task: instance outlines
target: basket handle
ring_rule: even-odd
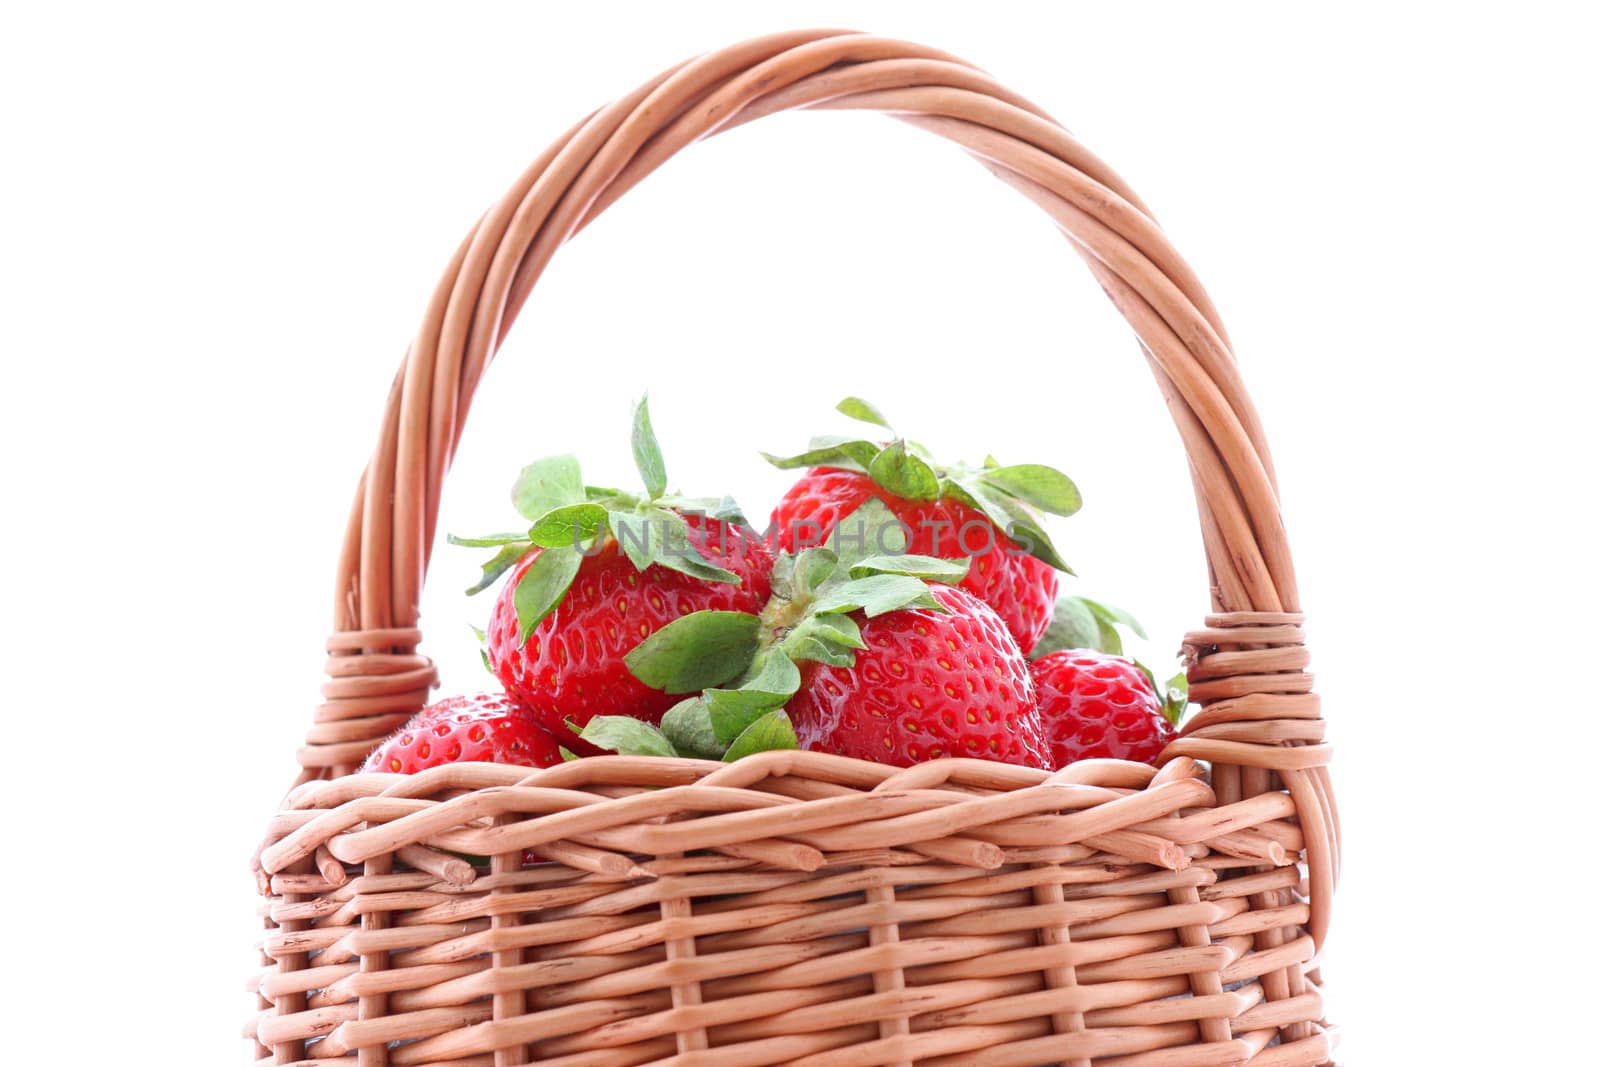
[[[1217,611],[1287,619],[1299,606],[1266,440],[1237,369],[1224,328],[1205,291],[1130,188],[1043,111],[958,59],[922,46],[844,31],[799,31],[750,40],[677,66],[580,122],[548,148],[476,225],[449,263],[393,386],[377,448],[360,483],[338,566],[336,610],[324,704],[300,757],[306,778],[347,773],[375,743],[423,704],[435,677],[431,662],[417,653],[419,596],[434,536],[441,487],[480,378],[553,253],[598,214],[684,146],[765,115],[800,108],[876,110],[948,138],[1044,210],[1073,244],[1134,331],[1172,412],[1190,461],[1211,575],[1212,602]]]

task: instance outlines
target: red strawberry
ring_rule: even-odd
[[[622,658],[647,637],[674,620],[697,610],[759,612],[770,593],[771,555],[761,541],[742,528],[717,520],[690,516],[688,541],[708,560],[738,576],[739,584],[703,580],[657,564],[640,571],[612,538],[597,553],[584,559],[559,605],[532,629],[523,643],[514,602],[516,588],[543,550],[535,549],[518,566],[497,601],[487,631],[489,665],[509,693],[533,713],[545,728],[565,735],[569,723],[582,727],[595,715],[622,715],[655,723],[679,698],[648,688],[630,673]]]
[[[1030,664],[1037,690],[1040,715],[1051,758],[1057,770],[1081,759],[1114,758],[1152,764],[1176,734],[1166,706],[1145,670],[1127,658],[1087,649],[1070,649],[1051,653]]]
[[[972,565],[960,586],[992,607],[1023,650],[1031,649],[1049,624],[1059,585],[1058,571],[1027,553],[982,513],[951,496],[933,500],[909,500],[888,492],[864,473],[822,466],[808,471],[787,491],[771,517],[781,547],[790,552],[825,540],[841,518],[877,496],[911,532],[905,552],[949,559],[972,557]]]
[[[992,606],[1024,652],[1031,650],[1050,622],[1058,586],[1057,570],[1068,570],[1044,530],[1039,511],[1068,516],[1080,507],[1079,491],[1063,473],[1037,464],[1002,466],[990,457],[982,467],[936,464],[919,444],[898,437],[886,444],[876,440],[835,436],[814,439],[806,451],[791,457],[765,457],[780,469],[812,468],[789,489],[772,514],[772,528],[781,547],[793,553],[826,541],[841,519],[878,497],[903,525],[893,550],[930,557],[973,560],[962,587]],[[837,406],[840,412],[885,430],[890,427],[881,412],[859,398],[848,398]]]
[[[864,648],[856,653],[853,667],[806,661],[801,667],[801,686],[786,707],[801,747],[902,766],[944,756],[981,758],[1033,767],[1047,766],[1034,689],[1025,658],[993,609],[956,586],[931,586],[932,598],[947,611],[907,608],[859,621]]]
[[[512,577],[497,599],[486,633],[486,660],[509,694],[559,737],[600,714],[658,721],[674,698],[646,687],[630,674],[622,659],[644,639],[679,617],[701,610],[759,611],[770,592],[771,553],[763,542],[749,533],[732,501],[689,498],[666,493],[666,472],[644,400],[635,409],[632,439],[634,458],[646,490],[638,494],[584,485],[576,458],[554,456],[525,467],[512,490],[513,504],[532,525],[524,532],[453,542],[499,548],[471,593],[483,589],[509,569]]]
[[[563,761],[556,738],[535,724],[531,717],[500,693],[451,697],[425,707],[370,754],[362,770],[411,774],[447,763],[470,762],[491,762],[536,767],[550,767]]]

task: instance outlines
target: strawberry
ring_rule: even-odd
[[[479,694],[446,698],[422,709],[370,754],[362,770],[411,774],[446,763],[469,762],[491,762],[544,768],[562,762],[557,738],[537,725],[529,715],[501,694]]]
[[[641,681],[666,693],[688,695],[665,714],[660,729],[618,717],[596,717],[583,732],[583,739],[615,751],[731,759],[762,749],[803,746],[902,766],[943,755],[968,756],[1044,767],[1043,739],[1026,659],[994,610],[954,584],[965,578],[970,562],[907,554],[886,555],[867,547],[897,520],[882,501],[873,499],[845,519],[829,544],[778,557],[772,576],[773,596],[759,615],[708,610],[682,617],[644,641],[627,658],[627,666]],[[869,535],[862,541],[844,534],[857,520]]]
[[[558,736],[602,713],[656,722],[675,700],[637,681],[622,659],[644,639],[685,614],[703,610],[758,611],[770,593],[771,552],[748,528],[730,499],[702,500],[667,494],[665,469],[644,401],[634,410],[633,455],[647,490],[641,495],[583,485],[577,459],[560,455],[525,467],[513,490],[513,503],[532,524],[526,532],[452,541],[498,549],[472,593],[511,573],[493,608],[486,636],[486,660],[509,694]]]
[[[581,726],[598,714],[620,714],[656,723],[676,699],[644,686],[626,668],[623,657],[649,635],[682,616],[698,610],[758,611],[770,591],[771,555],[759,539],[729,522],[688,516],[688,544],[738,576],[738,584],[708,581],[654,563],[640,572],[614,538],[608,539],[596,553],[583,559],[570,586],[554,610],[528,632],[519,624],[515,592],[547,549],[535,549],[518,565],[496,603],[486,632],[489,665],[504,686],[550,731],[565,732],[565,722]]]
[[[787,706],[800,747],[904,766],[943,756],[979,758],[1045,768],[1044,743],[1029,666],[999,617],[987,604],[958,587],[934,586],[931,595],[944,610],[900,610],[863,621],[859,629],[865,646],[850,667],[808,661],[801,669],[801,684]]]
[[[1153,763],[1175,735],[1175,724],[1188,700],[1175,678],[1168,696],[1159,695],[1151,674],[1131,659],[1092,649],[1069,649],[1049,653],[1030,664],[1038,695],[1038,705],[1050,758],[1057,769],[1081,759],[1108,758]]]
[[[765,458],[782,469],[811,468],[785,494],[772,514],[770,529],[782,549],[793,552],[822,542],[832,534],[842,516],[852,514],[869,499],[880,498],[898,520],[903,552],[939,558],[973,560],[962,587],[994,608],[1024,652],[1031,650],[1050,622],[1058,587],[1058,570],[1070,572],[1045,532],[1038,511],[1070,516],[1082,503],[1072,480],[1052,468],[1031,464],[1003,467],[990,457],[981,468],[936,465],[919,444],[898,437],[886,444],[862,438],[819,437],[797,456]],[[837,406],[840,412],[893,433],[882,413],[865,401],[849,397]]]

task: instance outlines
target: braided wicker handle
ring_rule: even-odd
[[[677,151],[695,141],[768,114],[799,108],[865,109],[883,112],[956,142],[1004,181],[1038,204],[1068,236],[1134,329],[1175,418],[1194,476],[1216,610],[1227,613],[1210,624],[1298,631],[1297,593],[1266,445],[1218,316],[1196,278],[1127,185],[1042,111],[957,58],[917,45],[841,31],[803,31],[761,38],[706,55],[668,71],[581,122],[543,153],[470,233],[445,272],[391,392],[379,444],[360,484],[339,564],[335,624],[324,704],[300,757],[306,779],[349,772],[376,742],[423,704],[434,679],[432,663],[416,652],[419,595],[434,534],[441,486],[480,378],[549,259],[564,242]],[[1200,758],[1232,759],[1235,733],[1188,750]]]

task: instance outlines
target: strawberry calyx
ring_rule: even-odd
[[[989,455],[981,466],[939,464],[922,444],[899,435],[877,407],[858,397],[847,397],[836,406],[838,412],[892,434],[888,443],[860,436],[828,435],[813,437],[803,452],[783,457],[763,452],[762,457],[779,469],[828,466],[864,473],[887,492],[909,500],[935,500],[953,498],[983,514],[999,530],[1018,543],[1027,554],[1058,570],[1073,574],[1046,532],[1040,512],[1066,517],[1080,510],[1081,493],[1069,477],[1053,467],[1037,464],[1003,465]]]
[[[1175,727],[1179,725],[1190,707],[1188,675],[1182,670],[1167,680],[1165,684],[1159,683],[1153,670],[1135,658],[1134,664],[1147,678],[1161,703],[1161,711],[1164,718]]]
[[[592,718],[579,736],[595,744],[631,754],[677,755],[730,761],[756,751],[799,746],[784,708],[802,684],[799,663],[809,661],[852,668],[856,651],[866,648],[855,613],[871,618],[903,609],[946,610],[933,596],[928,582],[957,585],[966,575],[970,562],[907,554],[904,529],[883,501],[874,497],[839,522],[824,545],[780,555],[773,570],[773,595],[759,615],[727,611],[702,611],[683,616],[652,634],[624,658],[629,669],[643,684],[686,698],[665,713],[660,728],[614,716]]]
[[[747,520],[731,497],[705,498],[668,494],[664,460],[649,418],[648,398],[641,399],[634,409],[631,439],[634,462],[645,488],[642,494],[584,484],[577,457],[561,454],[536,461],[522,469],[511,491],[513,507],[531,524],[526,530],[478,537],[448,536],[452,545],[495,548],[468,596],[483,591],[537,549],[539,556],[522,572],[512,597],[522,641],[559,606],[583,562],[613,540],[638,572],[656,564],[705,581],[740,585],[740,576],[707,560],[691,542],[689,516],[704,516],[747,528]]]

